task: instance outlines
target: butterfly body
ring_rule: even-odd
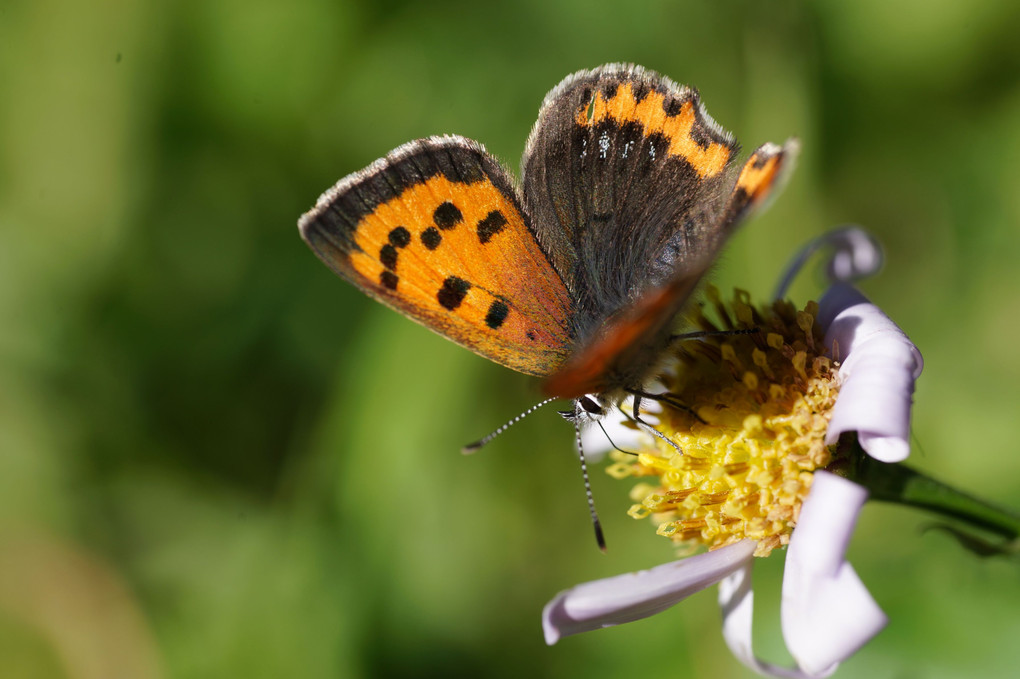
[[[790,158],[794,146],[763,145],[742,166],[735,164],[738,144],[704,112],[698,93],[636,66],[609,65],[569,76],[547,95],[523,156],[521,186],[479,143],[457,136],[433,137],[405,144],[367,168],[340,180],[299,222],[301,234],[315,253],[335,272],[376,299],[483,356],[518,371],[545,378],[546,394],[578,399],[591,392],[612,403],[641,389],[671,339],[673,319],[688,299],[737,223],[768,196]]]

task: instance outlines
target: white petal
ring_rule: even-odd
[[[797,668],[786,668],[761,660],[754,654],[752,642],[753,594],[751,587],[753,559],[747,561],[743,568],[728,576],[719,583],[719,600],[723,618],[722,632],[724,639],[734,656],[747,667],[763,675],[801,679],[813,678],[821,675],[809,675]]]
[[[858,438],[863,448],[871,457],[882,462],[889,463],[901,462],[909,456],[910,451],[909,444],[904,436],[900,435],[886,436],[859,431]]]
[[[834,284],[820,301],[819,321],[826,330],[825,342],[842,360],[840,371],[842,385],[827,432],[826,443],[832,445],[844,431],[859,431],[861,445],[870,455],[884,462],[899,462],[909,455],[910,412],[915,381],[924,366],[921,354],[900,328],[857,290],[847,284]]]
[[[819,302],[819,322],[826,331],[826,344],[836,341],[839,345],[839,352],[846,362],[859,346],[870,340],[879,339],[886,343],[900,343],[909,349],[914,359],[914,363],[911,367],[913,377],[919,377],[923,367],[923,360],[920,353],[904,332],[875,305],[868,300],[859,290],[850,285],[842,283],[833,283]]]
[[[800,667],[809,675],[821,676],[832,672],[839,663],[854,653],[886,625],[887,619],[845,558],[846,549],[860,510],[868,495],[865,489],[845,479],[823,471],[815,472],[811,491],[801,510],[799,522],[792,535],[785,567],[781,610],[783,633],[788,648]]]
[[[755,546],[753,541],[746,540],[739,543],[646,570],[581,584],[556,596],[543,610],[543,626],[546,642],[551,645],[557,642],[561,637],[611,626],[644,618],[662,611],[689,596],[715,583],[744,565],[752,556]]]

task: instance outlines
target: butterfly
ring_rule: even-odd
[[[796,143],[762,145],[739,165],[737,141],[707,114],[696,91],[635,65],[611,64],[569,75],[546,95],[523,154],[521,183],[478,142],[454,135],[412,141],[334,185],[298,221],[302,238],[327,266],[370,296],[478,354],[514,370],[543,378],[545,395],[574,399],[573,419],[596,418],[631,395],[638,414],[640,398],[652,397],[642,389],[673,339],[673,322],[739,222],[769,197],[793,159]]]

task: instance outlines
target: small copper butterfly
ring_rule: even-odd
[[[672,322],[737,224],[766,199],[791,161],[795,143],[761,145],[741,167],[734,162],[739,146],[705,111],[697,92],[635,65],[612,64],[570,75],[547,94],[523,154],[521,185],[480,143],[457,136],[430,137],[405,144],[364,169],[340,180],[298,221],[301,235],[318,257],[336,273],[376,299],[476,353],[514,370],[544,378],[546,396],[574,398],[576,416],[599,416],[603,404],[647,396],[641,389],[672,339]]]

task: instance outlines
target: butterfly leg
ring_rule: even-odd
[[[639,390],[627,390],[636,398],[646,398],[663,403],[675,409],[683,411],[703,424],[706,423],[693,409],[675,398],[672,394],[668,393],[656,394]]]
[[[608,433],[600,420],[595,420],[596,423],[602,431],[606,438],[609,442],[612,448],[621,453],[633,456],[637,457],[638,453],[631,451],[625,450],[621,448],[617,445],[615,443]]]
[[[643,395],[631,392],[633,399],[632,404],[633,415],[629,416],[641,429],[654,436],[664,441],[674,448],[678,454],[684,454],[678,445],[655,428],[654,426],[640,418],[640,402]]]
[[[676,342],[697,339],[712,336],[743,335],[750,335],[760,332],[760,328],[754,326],[753,328],[722,330],[718,330],[696,331],[672,335],[669,340],[671,344]]]

